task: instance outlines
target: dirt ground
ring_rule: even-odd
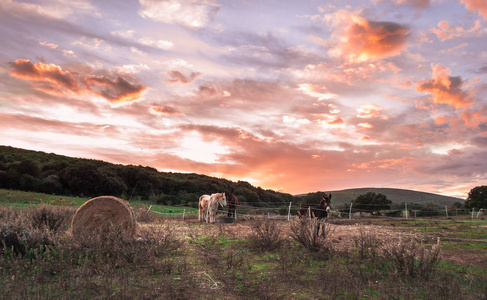
[[[450,246],[452,241],[445,238],[445,234],[439,233],[431,233],[425,234],[418,232],[411,228],[406,229],[396,226],[392,226],[386,222],[386,226],[380,225],[381,221],[353,221],[349,222],[342,220],[335,222],[332,220],[326,224],[328,236],[338,249],[353,249],[357,247],[357,241],[368,235],[373,236],[378,239],[380,243],[393,243],[398,241],[402,238],[415,238],[423,241],[426,243],[436,243],[438,237],[440,237],[440,243],[448,242]],[[246,219],[241,219],[231,223],[221,223],[217,221],[215,224],[200,223],[195,219],[187,219],[183,221],[179,219],[173,220],[165,220],[164,224],[174,226],[180,236],[190,237],[191,236],[201,236],[209,234],[225,234],[237,238],[244,238],[252,232],[252,220]],[[462,265],[481,269],[487,272],[487,249],[469,249],[460,242],[458,247],[442,247],[441,255],[441,259],[453,262],[458,265]],[[286,220],[279,220],[277,223],[283,236],[289,237],[290,227],[290,222]]]

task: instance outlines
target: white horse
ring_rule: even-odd
[[[227,206],[225,193],[216,193],[211,195],[202,195],[199,199],[199,214],[198,221],[202,221],[203,219],[207,222],[215,223],[215,218],[219,203],[222,207]],[[209,214],[209,220],[207,219]]]

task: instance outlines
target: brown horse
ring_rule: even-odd
[[[239,204],[238,199],[234,194],[228,194],[227,201],[228,210],[227,217],[231,217],[235,218],[236,216],[236,206]]]
[[[300,217],[302,217],[317,218],[319,222],[317,227],[316,236],[317,234],[318,236],[321,225],[321,221],[326,221],[326,220],[331,209],[331,200],[332,196],[331,194],[327,195],[325,194],[322,198],[319,205],[317,206],[303,206],[299,209],[298,213]]]

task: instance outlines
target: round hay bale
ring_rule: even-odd
[[[78,244],[85,245],[89,245],[93,243],[102,242],[109,237],[116,237],[124,239],[133,239],[135,235],[137,226],[135,215],[129,204],[125,201],[116,197],[110,196],[100,196],[89,200],[79,207],[74,216],[72,222],[72,234],[74,239]]]

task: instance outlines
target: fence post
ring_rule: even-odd
[[[183,214],[182,219],[184,222],[185,214],[185,209],[183,209]]]
[[[445,206],[446,216],[448,219],[448,213],[447,206]]]
[[[407,203],[405,203],[406,219],[408,219],[408,214]]]
[[[291,206],[292,202],[290,202],[288,212],[288,221],[290,221],[290,214]]]
[[[351,220],[352,214],[352,208],[353,202],[351,202],[350,205],[349,216],[349,220]]]

